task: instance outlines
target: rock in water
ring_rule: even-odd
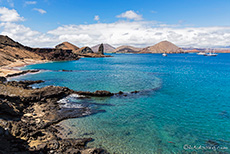
[[[4,77],[0,76],[0,83],[6,82],[8,80]]]
[[[104,52],[105,53],[110,53],[116,48],[110,45],[111,44],[104,43],[103,42]],[[99,45],[96,45],[90,48],[92,49],[94,53],[97,53],[100,45],[102,44],[97,44]]]
[[[104,48],[103,43],[99,46],[98,53],[104,55]]]

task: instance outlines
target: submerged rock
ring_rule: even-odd
[[[136,90],[131,92],[132,94],[135,93],[135,94],[141,92]]]
[[[26,71],[22,71],[20,72],[7,75],[6,77],[12,77],[22,75],[29,73],[36,73],[40,71],[38,70],[24,70]]]
[[[14,81],[10,81],[5,84],[11,86],[16,87],[20,87],[26,89],[31,89],[33,88],[29,87],[30,85],[42,83],[45,82],[43,80],[39,80],[33,81],[25,80],[27,81],[18,81],[20,82]]]
[[[94,92],[84,91],[77,91],[76,93],[80,95],[94,96],[99,97],[107,97],[112,96],[115,94],[108,91],[102,90],[98,90]]]

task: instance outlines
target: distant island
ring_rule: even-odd
[[[154,54],[165,53],[169,54],[172,53],[185,53],[205,51],[205,48],[181,48],[172,43],[168,41],[162,41],[154,45],[143,48],[139,48],[131,46],[126,46],[124,45],[116,48],[108,44],[99,44],[92,47],[85,46],[81,48],[69,42],[63,42],[57,45],[53,48],[32,48],[21,44],[15,41],[7,36],[0,35],[0,76],[6,76],[10,74],[14,74],[14,73],[18,74],[20,71],[14,68],[15,67],[51,61],[56,61],[77,60],[83,57],[99,58],[104,57],[112,57],[109,55],[104,55],[104,53],[128,53],[141,54],[150,53]],[[218,53],[230,53],[230,50],[226,49],[216,49],[215,52]],[[103,48],[103,53],[98,52],[101,45]]]
[[[15,67],[19,67],[32,64],[56,61],[67,61],[78,60],[84,57],[96,58],[113,57],[103,53],[111,53],[158,54],[164,53],[175,54],[194,52],[200,52],[202,49],[185,48],[181,48],[168,41],[163,41],[151,46],[143,48],[138,48],[130,46],[122,46],[115,48],[108,44],[99,44],[91,48],[87,46],[79,47],[69,42],[63,42],[57,45],[53,48],[32,48],[21,44],[6,36],[0,35],[0,115],[0,141],[3,147],[0,152],[7,153],[15,153],[19,152],[24,153],[54,153],[52,152],[62,153],[108,154],[105,148],[87,148],[87,143],[94,140],[91,138],[63,139],[61,132],[61,128],[55,125],[65,119],[82,117],[101,112],[105,112],[105,110],[93,110],[88,107],[67,109],[59,105],[58,101],[70,95],[75,95],[88,98],[93,97],[101,97],[122,96],[127,97],[127,93],[121,91],[114,93],[103,90],[98,90],[94,92],[84,91],[75,91],[66,87],[48,86],[41,88],[32,88],[31,85],[45,82],[41,80],[33,81],[8,81],[8,78],[28,73],[36,73],[40,70],[20,70]],[[136,94],[141,92],[136,90],[128,93],[131,94]],[[71,72],[71,70],[57,70],[64,72]],[[226,50],[217,50],[221,53]]]

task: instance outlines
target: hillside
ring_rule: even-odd
[[[84,54],[93,53],[92,49],[86,46],[87,47],[83,47],[77,50],[74,50],[73,53],[78,54]]]
[[[71,50],[74,51],[74,50],[78,50],[80,48],[68,42],[64,42],[62,43],[61,43],[55,46],[56,49]]]
[[[111,53],[115,48],[112,46],[108,44],[103,44],[104,48],[104,53]],[[98,52],[98,49],[101,44],[97,44],[99,45],[96,45],[90,48],[92,49],[94,53]]]
[[[29,59],[40,60],[44,59],[43,58],[37,54],[29,51],[28,48],[19,43],[14,41],[10,38],[7,36],[0,35],[0,66],[2,66],[10,64],[13,62],[21,61]],[[31,47],[30,49],[32,49]]]
[[[178,47],[172,43],[168,41],[163,41],[161,42],[149,47],[147,47],[141,50],[140,53],[180,53],[184,52],[184,50]]]
[[[142,48],[138,48],[130,46],[121,46],[112,51],[114,53],[139,53],[140,50],[142,50]]]
[[[8,65],[15,62],[22,63],[22,64],[27,62],[26,61],[42,60],[51,61],[74,60],[79,58],[78,57],[78,56],[71,51],[59,49],[51,48],[33,48],[25,46],[13,40],[7,36],[0,35],[0,66]]]

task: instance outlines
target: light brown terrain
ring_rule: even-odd
[[[37,63],[40,63],[44,61],[42,57],[34,53],[27,50],[20,44],[16,42],[15,42],[7,36],[4,36],[0,35],[0,76],[7,76],[8,74],[12,74],[21,72],[20,70],[13,68],[16,67],[20,67],[26,65]]]
[[[81,55],[84,54],[93,53],[93,50],[87,46],[83,47],[80,48],[68,42],[64,42],[55,46],[56,49],[71,50],[73,53]]]
[[[161,42],[149,47],[147,47],[141,50],[140,53],[181,53],[185,52],[183,50],[172,43],[168,41],[163,41]]]
[[[139,53],[142,49],[143,48],[138,48],[130,46],[121,46],[112,51],[114,53]]]
[[[80,48],[68,42],[63,42],[63,43],[56,45],[55,48],[60,49],[66,50],[70,50],[74,51],[79,49]]]
[[[0,66],[8,65],[12,63],[16,63],[18,62],[23,64],[24,62],[24,60],[31,60],[29,59],[36,60],[42,60],[42,57],[34,53],[27,50],[20,44],[16,42],[15,42],[9,38],[10,37],[0,35]]]
[[[16,67],[20,67],[26,65],[50,61],[75,60],[79,59],[78,55],[75,54],[70,51],[61,49],[47,48],[31,48],[23,45],[17,42],[16,42],[7,36],[0,35],[0,76],[6,76],[10,74],[18,73],[22,72],[21,70],[14,68]]]

